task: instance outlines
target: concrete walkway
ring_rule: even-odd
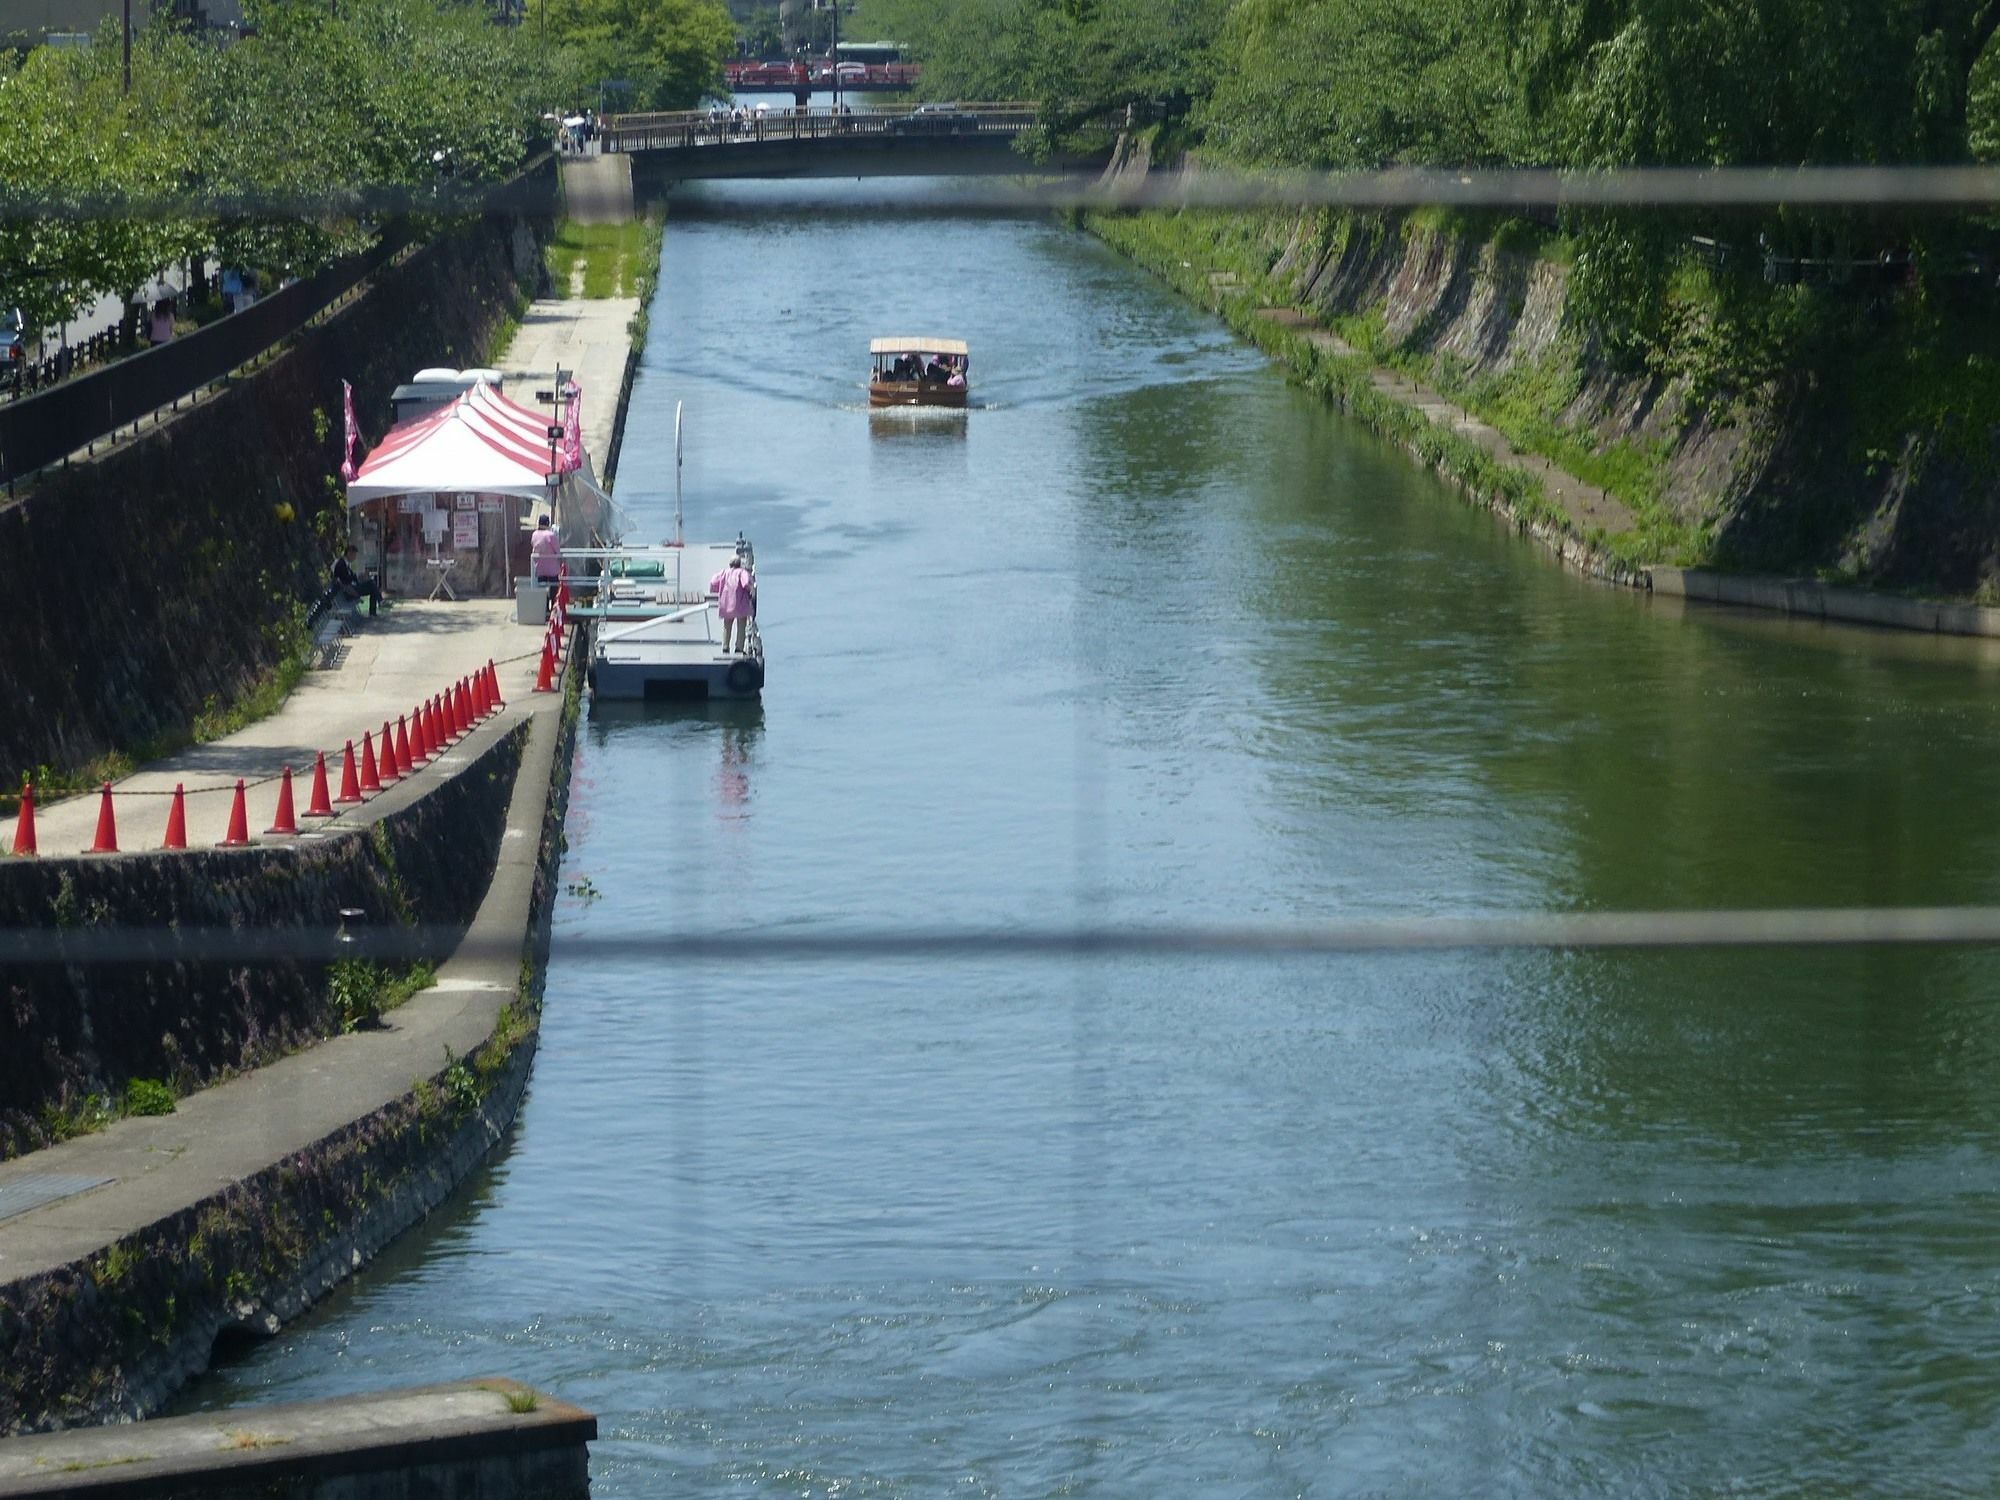
[[[1575,533],[1582,538],[1599,531],[1608,536],[1631,531],[1637,520],[1625,503],[1565,472],[1545,457],[1515,449],[1505,435],[1440,394],[1392,370],[1373,365],[1369,377],[1372,387],[1383,395],[1424,415],[1430,422],[1469,439],[1504,466],[1537,477],[1549,499],[1565,512]],[[1312,344],[1340,357],[1370,358],[1295,308],[1257,308],[1256,316],[1296,332]]]
[[[158,848],[164,830],[169,797],[177,781],[186,787],[187,840],[192,847],[212,847],[225,835],[236,778],[250,782],[248,827],[254,839],[271,825],[279,789],[272,782],[287,763],[294,768],[296,806],[304,812],[315,750],[328,754],[330,783],[337,795],[342,746],[380,728],[492,659],[499,664],[503,694],[511,702],[527,698],[537,664],[540,627],[515,624],[512,600],[466,600],[455,602],[394,601],[383,615],[362,621],[331,670],[310,672],[278,712],[233,735],[166,757],[113,785],[121,849]],[[629,328],[641,305],[635,298],[587,299],[542,299],[533,303],[506,355],[496,361],[511,399],[533,407],[536,389],[552,389],[558,366],[583,389],[582,442],[588,460],[602,466],[613,445],[630,345]],[[101,798],[94,792],[38,808],[37,841],[43,856],[78,855],[93,843]],[[338,826],[370,821],[372,802],[322,821]],[[0,843],[11,854],[14,830],[11,818],[0,831]]]
[[[410,1092],[412,1079],[432,1076],[450,1054],[463,1057],[484,1041],[520,982],[523,936],[529,928],[536,859],[560,726],[562,694],[522,694],[434,764],[449,775],[526,717],[532,721],[531,737],[520,764],[493,880],[463,943],[464,952],[441,965],[437,983],[386,1015],[384,1028],[331,1037],[308,1049],[184,1097],[170,1116],[124,1118],[103,1130],[0,1163],[0,1186],[43,1174],[105,1181],[103,1186],[0,1220],[0,1284],[38,1274],[78,1260],[291,1156]],[[382,809],[408,803],[436,783],[424,773],[381,799]]]
[[[525,406],[535,406],[535,390],[552,388],[558,364],[576,379],[583,392],[582,443],[594,464],[601,468],[611,450],[616,429],[618,401],[630,350],[630,326],[641,307],[635,298],[576,299],[539,299],[532,304],[507,352],[493,366],[502,372],[508,397]]]
[[[363,618],[332,669],[311,671],[278,711],[233,735],[168,756],[113,784],[120,848],[129,851],[158,848],[174,784],[183,783],[189,846],[212,847],[224,837],[236,778],[255,784],[247,793],[250,832],[255,839],[271,825],[279,789],[272,781],[287,763],[294,768],[296,809],[303,815],[316,750],[328,754],[330,790],[338,796],[342,748],[351,737],[359,756],[363,731],[373,733],[494,659],[505,698],[513,705],[528,699],[539,660],[541,627],[515,624],[512,600],[467,600],[456,602],[396,601],[376,618]],[[91,847],[101,798],[94,792],[37,809],[38,852],[45,857],[76,855]],[[317,822],[322,826],[367,823],[380,811],[373,800]],[[411,788],[435,784],[439,772],[427,766],[410,779]],[[14,829],[9,818],[4,842],[11,853]]]

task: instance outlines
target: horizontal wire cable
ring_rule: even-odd
[[[2000,943],[2000,906],[1550,913],[1520,912],[1472,916],[1360,918],[1270,925],[1112,925],[1077,927],[862,929],[807,934],[736,929],[564,933],[557,944],[563,958],[727,958],[733,963],[924,957],[960,960],[999,958],[1071,959],[1209,955],[1276,957],[1507,950],[1650,950],[1889,946],[1962,946]],[[464,938],[448,927],[267,928],[251,931],[217,927],[143,928],[107,925],[75,928],[0,928],[0,963],[228,963],[370,961],[521,956],[527,939]]]
[[[1889,207],[1978,209],[2000,205],[2000,167],[1976,165],[1725,166],[1650,166],[1590,170],[1543,168],[1401,168],[1343,171],[1243,170],[1207,165],[1192,171],[1165,170],[1106,181],[1096,172],[1051,172],[1023,157],[1018,178],[956,179],[913,202],[907,188],[890,193],[869,185],[893,178],[839,179],[842,205],[902,212],[924,207],[1023,212],[1055,208],[1285,207],[1320,206],[1375,208],[1428,206],[1593,208]],[[363,182],[311,194],[94,195],[0,187],[0,219],[379,217],[410,213],[508,213],[553,205],[517,184],[455,185],[434,190]],[[819,192],[790,195],[817,208],[827,206],[826,179],[759,178],[759,203],[768,208],[782,204],[786,182],[819,182]],[[675,154],[727,153],[732,145],[689,147]],[[688,180],[705,184],[738,180],[719,176]]]

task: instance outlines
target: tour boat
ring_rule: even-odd
[[[766,677],[763,645],[753,606],[742,650],[725,650],[718,602],[710,583],[735,560],[755,576],[754,550],[740,532],[733,543],[686,544],[682,538],[682,409],[677,403],[675,419],[675,539],[655,546],[562,550],[577,601],[569,613],[592,624],[586,679],[594,698],[612,700],[694,697],[746,699],[759,697]]]
[[[969,356],[965,341],[938,337],[882,337],[871,340],[871,374],[869,384],[870,407],[923,406],[962,408],[967,405]]]
[[[586,679],[594,697],[608,700],[686,697],[753,698],[760,696],[766,674],[763,647],[755,618],[750,620],[743,652],[724,651],[715,595],[709,592],[709,581],[738,557],[754,573],[754,551],[741,536],[734,543],[695,543],[609,549],[564,549],[578,601],[570,614],[593,622]],[[588,571],[579,585],[578,564]]]

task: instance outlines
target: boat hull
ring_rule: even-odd
[[[615,701],[637,701],[680,698],[753,699],[760,697],[765,675],[762,655],[716,656],[703,660],[649,658],[643,655],[610,654],[597,656],[590,664],[589,683],[594,698]]]
[[[925,406],[963,409],[968,401],[969,387],[944,385],[936,382],[871,381],[869,388],[870,407]]]

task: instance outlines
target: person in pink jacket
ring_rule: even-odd
[[[723,649],[725,653],[747,651],[748,622],[755,614],[756,578],[745,566],[741,557],[736,556],[710,580],[709,592],[716,596],[722,625]]]

